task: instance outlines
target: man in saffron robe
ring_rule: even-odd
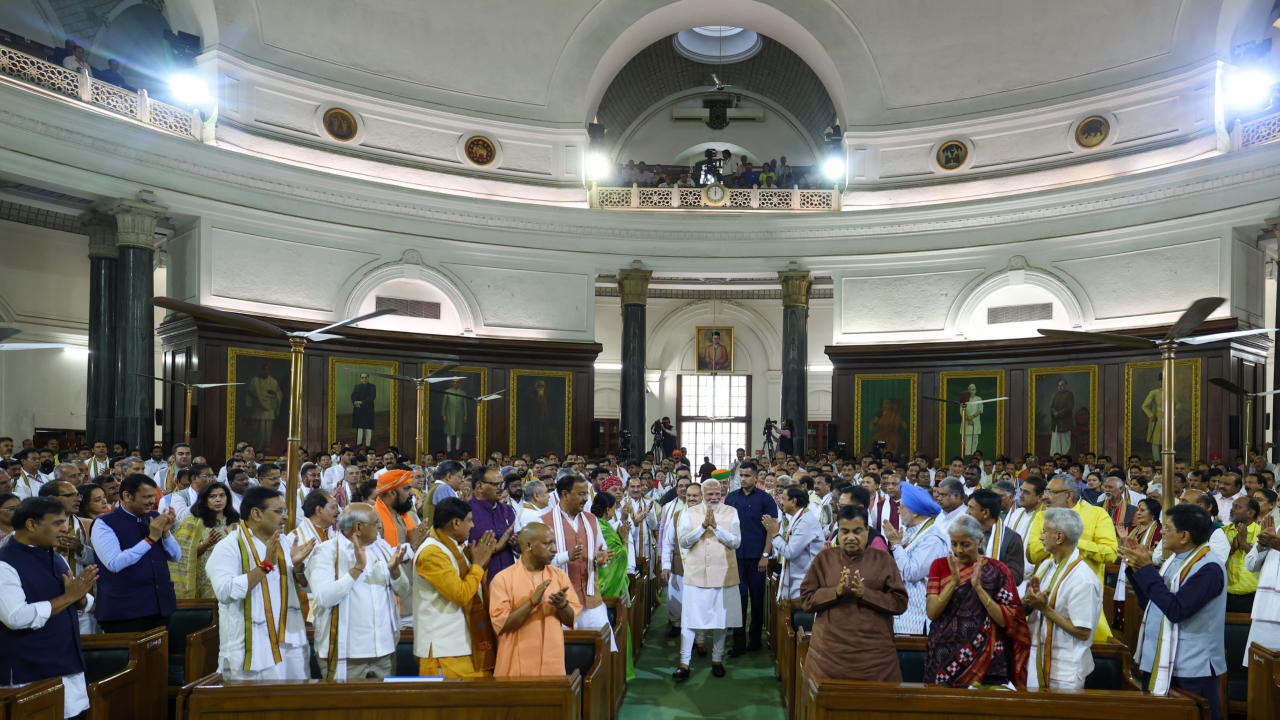
[[[490,585],[490,618],[497,633],[497,655],[494,673],[495,679],[564,675],[564,626],[572,627],[582,607],[566,573],[550,563],[556,552],[556,542],[552,530],[540,521],[527,524],[519,535],[521,550],[520,561],[498,573]]]

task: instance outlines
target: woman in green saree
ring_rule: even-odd
[[[596,569],[601,597],[620,597],[624,606],[629,605],[628,544],[624,538],[629,537],[630,522],[618,514],[619,505],[614,495],[606,491],[602,483],[602,491],[596,494],[591,507],[591,512],[600,521],[599,526],[611,555],[611,561],[606,565]],[[628,627],[626,641],[618,643],[620,648],[625,648],[627,681],[634,679],[634,671],[630,632]]]

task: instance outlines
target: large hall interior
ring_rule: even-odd
[[[867,720],[874,718],[1280,720],[1280,362],[1280,0],[377,0],[0,0],[0,718],[467,718]]]

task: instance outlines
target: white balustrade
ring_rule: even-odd
[[[822,189],[732,188],[726,188],[727,198],[721,205],[708,204],[701,188],[684,188],[680,187],[660,188],[640,187],[634,184],[628,187],[592,186],[590,194],[590,206],[597,209],[646,210],[684,210],[733,211],[750,210],[779,211],[840,211],[840,193],[833,189]]]

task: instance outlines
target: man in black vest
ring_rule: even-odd
[[[89,608],[94,600],[88,593],[97,576],[97,566],[90,565],[73,578],[64,559],[54,551],[60,538],[68,532],[68,517],[61,502],[52,497],[38,497],[24,500],[13,515],[14,534],[0,549],[0,685],[20,685],[61,676],[64,689],[64,717],[74,717],[89,707],[76,611],[67,611],[74,606]]]
[[[182,559],[181,548],[171,534],[176,515],[172,508],[162,515],[153,510],[158,490],[154,480],[142,473],[132,473],[125,478],[120,488],[120,504],[110,512],[96,519],[91,527],[91,539],[101,570],[96,616],[104,632],[138,632],[165,625],[176,606],[176,598],[167,563]]]

